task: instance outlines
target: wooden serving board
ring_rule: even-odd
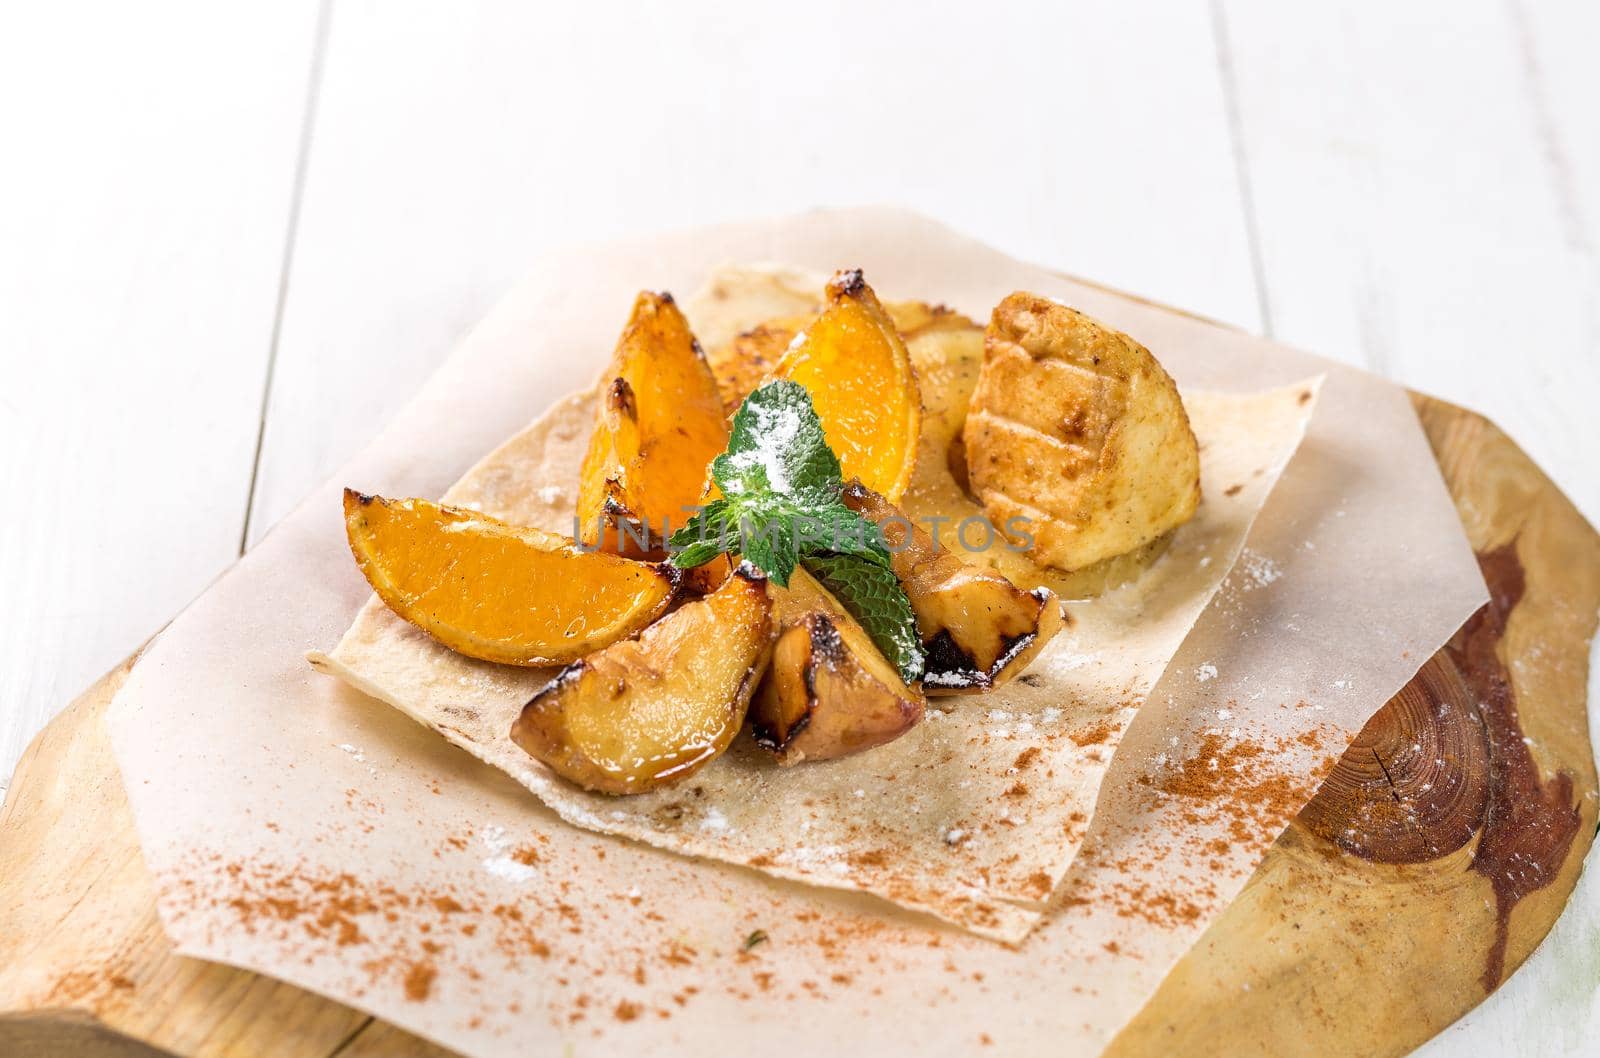
[[[1417,409],[1490,586],[1492,601],[1368,724],[1315,798],[1277,841],[1239,898],[1208,930],[1109,1049],[1118,1058],[1151,1055],[1402,1055],[1476,1005],[1526,959],[1554,923],[1575,884],[1596,828],[1596,773],[1587,731],[1587,658],[1600,600],[1600,538],[1565,497],[1503,433],[1478,415],[1420,396]],[[268,977],[175,955],[155,916],[153,891],[102,723],[105,708],[132,664],[130,660],[78,699],[39,736],[20,763],[0,820],[0,1056],[279,1056],[283,1058],[442,1058],[446,1051],[366,1015]]]

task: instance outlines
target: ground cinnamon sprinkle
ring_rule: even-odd
[[[412,963],[405,975],[403,983],[406,998],[411,1001],[425,1001],[431,993],[434,982],[438,974],[437,968],[431,963]]]
[[[1079,747],[1104,744],[1109,740],[1114,730],[1114,726],[1110,720],[1101,720],[1082,730],[1070,732],[1068,737]]]
[[[1235,844],[1269,844],[1290,818],[1305,805],[1337,757],[1330,754],[1311,770],[1285,767],[1281,762],[1290,745],[1320,751],[1325,743],[1324,733],[1314,728],[1277,741],[1272,747],[1248,737],[1227,738],[1216,732],[1205,734],[1194,753],[1156,775],[1143,776],[1140,783],[1188,803],[1180,811],[1186,824],[1220,821]],[[1229,848],[1219,837],[1206,844],[1206,850],[1218,855]]]
[[[290,950],[302,950],[306,935],[321,942],[313,950],[361,946],[356,960],[338,959],[371,972],[374,986],[417,1003],[446,992],[453,1004],[480,972],[489,981],[501,970],[493,958],[474,969],[463,961],[498,949],[514,972],[548,974],[549,995],[528,1011],[565,1027],[586,1015],[581,1032],[620,1031],[615,1024],[667,1016],[691,1003],[696,979],[708,991],[760,1001],[875,994],[898,973],[936,966],[939,956],[920,949],[944,945],[953,989],[977,980],[965,940],[865,915],[794,907],[792,900],[775,898],[769,910],[742,911],[726,937],[692,935],[697,948],[675,939],[671,897],[641,899],[639,887],[622,877],[605,900],[581,897],[561,846],[490,846],[498,854],[535,870],[540,879],[511,898],[486,896],[505,890],[464,884],[403,892],[347,874],[322,877],[301,868],[255,862],[210,865],[207,873],[224,884],[196,895],[196,906],[231,910],[246,929],[286,940]],[[1319,740],[1295,734],[1291,753],[1255,740],[1214,734],[1201,739],[1188,754],[1143,778],[1145,792],[1183,820],[1204,822],[1205,851],[1214,862],[1239,844],[1270,839],[1316,785],[1317,777],[1280,774],[1277,757],[1304,760]],[[1092,901],[1124,918],[1166,926],[1192,924],[1211,911],[1203,878],[1185,878],[1182,892],[1162,892],[1139,883],[1149,875],[1148,854],[1133,852],[1118,884],[1052,900],[1054,910]],[[1024,796],[1043,779],[1042,751],[1028,746],[1013,758],[1015,769],[1041,768],[1007,778],[1012,796]],[[739,945],[759,925],[780,934],[782,952],[741,961]],[[1041,901],[1050,897],[1054,879],[1000,862],[995,872],[1024,881]],[[1078,746],[1095,746],[1115,738],[1111,723],[1101,722],[1069,735]],[[891,867],[896,862],[892,850],[866,848],[850,857],[858,866]],[[596,937],[596,931],[626,941],[612,948],[568,939],[568,932]],[[485,1010],[487,1028],[505,1017],[504,999],[495,1010]],[[1067,825],[1081,832],[1089,817],[1074,811]],[[1105,952],[1124,958],[1128,952],[1111,940]],[[577,1005],[577,989],[593,992],[592,1002]],[[1201,855],[1198,840],[1179,857]],[[548,969],[536,969],[530,959],[548,960]],[[439,846],[465,852],[454,840]],[[617,930],[623,919],[637,932]],[[791,945],[805,957],[789,959]]]
[[[1234,733],[1211,732],[1204,735],[1193,752],[1138,780],[1187,826],[1211,831],[1215,835],[1192,846],[1165,851],[1140,849],[1118,859],[1102,860],[1121,877],[1089,892],[1062,898],[1061,907],[1100,903],[1121,917],[1173,929],[1197,923],[1224,898],[1213,878],[1229,866],[1223,858],[1237,849],[1265,849],[1312,795],[1338,756],[1326,753],[1309,769],[1303,762],[1305,749],[1323,751],[1333,731],[1316,730],[1264,741]],[[1163,876],[1162,861],[1184,872],[1176,885],[1159,888],[1142,879]]]

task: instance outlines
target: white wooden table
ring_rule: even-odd
[[[766,11],[753,4],[430,4],[350,0],[282,0],[270,5],[63,3],[6,6],[0,21],[0,477],[11,511],[0,523],[0,783],[49,714],[147,637],[369,437],[543,246],[825,205],[889,202],[917,208],[1009,251],[1358,364],[1492,415],[1600,522],[1600,62],[1600,4],[1502,0],[1388,3],[1364,9],[1240,0],[1187,3],[859,4],[826,0]],[[1600,882],[1592,871],[1550,939],[1506,988],[1424,1050],[1429,1056],[1576,1054],[1600,1036]]]

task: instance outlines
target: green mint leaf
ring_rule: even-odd
[[[730,504],[726,499],[718,499],[709,503],[694,515],[685,525],[670,536],[667,542],[671,563],[682,570],[702,565],[729,549],[730,529],[737,527],[736,517],[730,528]]]
[[[862,625],[879,650],[909,684],[922,677],[925,661],[910,603],[891,568],[889,551],[881,529],[841,503],[841,467],[825,438],[808,391],[792,381],[776,379],[751,392],[735,415],[727,450],[712,461],[709,473],[722,493],[669,539],[673,563],[682,569],[702,565],[723,551],[759,568],[777,585],[787,587],[796,564],[803,563]]]
[[[805,506],[836,497],[842,485],[840,463],[827,444],[808,391],[790,380],[773,380],[757,388],[744,401],[734,416],[728,448],[712,461],[711,477],[727,497],[776,492],[792,497]]]
[[[920,679],[924,669],[925,659],[910,603],[893,571],[863,556],[844,554],[806,556],[803,564],[845,607],[867,632],[874,643],[908,684]]]
[[[671,564],[680,569],[692,569],[708,563],[726,550],[720,538],[685,545],[682,550],[675,553],[670,558]]]
[[[882,529],[856,512],[838,503],[806,512],[797,532],[802,555],[807,556],[831,553],[851,555],[865,559],[886,568],[890,568],[890,554]]]
[[[774,583],[786,588],[798,558],[794,535],[791,531],[792,517],[784,517],[783,512],[757,509],[747,514],[740,522],[738,543],[743,557],[764,571]]]

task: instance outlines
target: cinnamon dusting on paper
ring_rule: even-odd
[[[439,1002],[441,980],[451,980],[450,1003],[470,1002],[472,981],[490,979],[528,959],[547,961],[560,998],[544,1011],[553,1022],[597,1035],[619,1023],[670,1018],[693,1001],[701,986],[740,1001],[798,1001],[846,992],[879,995],[882,982],[916,962],[917,948],[947,948],[946,968],[953,980],[968,981],[973,968],[960,965],[966,939],[951,945],[941,932],[904,926],[865,915],[808,910],[796,916],[791,905],[778,903],[731,924],[726,938],[697,939],[693,945],[674,936],[665,907],[643,900],[637,885],[600,904],[581,898],[555,853],[529,845],[501,853],[538,871],[538,881],[513,903],[486,896],[469,874],[434,889],[405,890],[350,874],[318,875],[313,867],[256,861],[212,864],[187,885],[194,907],[226,912],[244,929],[281,938],[291,951],[352,951],[338,960],[367,976],[366,987],[394,990],[408,1002]],[[1243,828],[1252,841],[1301,783],[1308,794],[1316,779],[1284,776],[1273,756],[1291,747],[1217,733],[1204,737],[1188,755],[1145,777],[1143,789],[1177,807],[1183,818],[1222,821],[1218,850],[1189,850],[1214,860],[1239,841],[1233,830]],[[1191,926],[1203,919],[1217,893],[1202,885],[1188,893],[1164,892],[1142,882],[1149,865],[1131,858],[1119,866],[1122,880],[1099,891],[1058,897],[1058,910],[1091,901],[1123,919],[1169,927]],[[614,913],[635,923],[637,942],[596,952],[565,937],[589,933]],[[779,927],[782,912],[801,928],[783,930],[782,947],[799,958],[777,960],[739,949],[755,926]],[[1014,787],[1042,773],[1043,754],[1028,746],[1015,755]],[[1019,878],[1024,894],[1042,901],[1049,899],[1056,880],[1038,870]],[[894,868],[890,850],[870,847],[855,854],[862,866]],[[1290,760],[1319,749],[1320,737],[1295,735]],[[506,1016],[505,1009],[466,1011],[491,1023]],[[466,854],[471,842],[441,844],[441,851]],[[1089,816],[1078,810],[1068,825],[1085,829]],[[998,876],[1017,869],[1003,860],[993,867]],[[978,871],[984,885],[991,884],[986,866]],[[603,844],[584,853],[598,858]]]
[[[1331,748],[1342,747],[1343,737],[1332,728],[1315,728],[1285,737],[1257,738],[1237,730],[1207,732],[1190,752],[1139,778],[1139,785],[1148,791],[1154,807],[1175,812],[1187,829],[1214,835],[1197,845],[1099,853],[1102,862],[1115,872],[1116,880],[1102,883],[1090,891],[1065,894],[1057,900],[1060,908],[1098,903],[1120,918],[1166,928],[1186,928],[1199,923],[1225,899],[1214,879],[1229,870],[1236,852],[1252,860],[1270,844],[1311,796],[1338,758]],[[1177,884],[1148,881],[1176,871]],[[1304,764],[1309,753],[1314,763]]]
[[[1108,719],[1103,719],[1083,729],[1069,733],[1069,738],[1079,747],[1104,744],[1109,740],[1116,729],[1112,721]]]
[[[404,978],[404,988],[407,999],[414,1002],[426,1000],[429,996],[438,973],[437,968],[430,962],[419,962],[411,964]]]
[[[1328,734],[1319,728],[1309,728],[1289,737],[1274,739],[1271,745],[1245,735],[1226,735],[1216,731],[1205,734],[1194,752],[1153,775],[1142,776],[1139,781],[1169,798],[1177,798],[1182,820],[1191,825],[1218,820],[1237,845],[1267,845],[1307,801],[1337,760],[1337,754],[1323,752]],[[1321,755],[1312,768],[1295,767],[1296,748]],[[1214,842],[1207,848],[1223,852]]]

